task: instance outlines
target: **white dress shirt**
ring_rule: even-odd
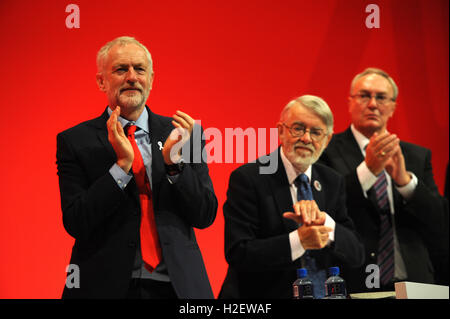
[[[292,200],[293,204],[297,202],[297,188],[294,182],[297,177],[302,173],[300,172],[297,173],[295,169],[291,163],[286,157],[283,152],[283,148],[281,146],[280,151],[280,155],[285,168],[289,183]],[[290,244],[291,250],[291,254],[292,262],[299,258],[305,253],[305,249],[301,243],[297,230],[293,230],[289,235]],[[325,213],[326,217],[324,225],[325,226],[332,228],[332,230],[329,234],[329,237],[327,245],[334,241],[335,233],[335,221],[329,215]],[[311,184],[311,166],[309,166],[307,170],[303,173],[308,176],[310,182]]]
[[[395,219],[393,218],[395,211],[394,206],[392,182],[391,176],[384,171],[387,181],[387,192],[390,209],[392,216],[392,220],[394,239],[394,250],[395,270],[394,279],[399,280],[407,278],[407,274],[403,259],[401,255],[400,247],[398,242],[395,225]],[[368,198],[367,192],[376,183],[377,177],[368,168],[365,162],[363,160],[356,170],[359,181],[361,185],[364,196]],[[411,177],[411,181],[406,185],[401,187],[395,186],[397,190],[402,196],[404,201],[408,200],[412,195],[418,183],[418,179],[413,173],[408,171]],[[351,130],[357,142],[364,157],[366,154],[365,149],[369,143],[369,139],[356,129],[352,123]],[[376,253],[374,252],[370,254]]]

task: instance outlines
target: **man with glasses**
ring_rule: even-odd
[[[324,283],[327,277],[326,269],[331,266],[359,267],[363,261],[363,247],[354,230],[353,223],[347,214],[345,203],[345,190],[343,178],[330,168],[315,163],[331,139],[333,127],[333,116],[326,102],[317,96],[304,95],[288,103],[282,112],[277,126],[281,144],[275,153],[239,167],[231,174],[226,201],[223,208],[225,221],[225,254],[229,267],[219,298],[293,298],[292,284],[296,278],[296,269],[303,267],[308,270],[308,275],[314,283],[314,294],[316,298],[324,298]],[[278,160],[275,174],[263,174],[262,167],[269,165],[267,158]]]
[[[347,205],[351,217],[364,242],[366,262],[360,270],[346,273],[347,282],[351,291],[363,291],[370,289],[393,290],[395,282],[404,280],[428,283],[436,282],[432,261],[439,265],[436,259],[447,258],[447,274],[448,272],[448,238],[441,238],[449,224],[444,224],[448,211],[433,179],[430,150],[416,145],[401,141],[397,135],[387,130],[388,121],[395,112],[398,89],[393,79],[384,71],[374,68],[369,68],[353,78],[349,99],[349,109],[352,124],[346,131],[335,135],[320,161],[336,170],[346,177]],[[378,266],[366,268],[370,264]]]

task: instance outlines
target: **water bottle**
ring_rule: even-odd
[[[297,275],[298,279],[293,283],[293,298],[296,299],[314,299],[313,286],[313,285],[310,279],[308,279],[307,274],[307,269],[303,268],[299,268],[301,269],[297,269]]]
[[[325,299],[346,299],[347,295],[346,290],[345,280],[339,276],[340,272],[339,267],[330,267],[329,270],[329,278],[326,280],[325,285]]]

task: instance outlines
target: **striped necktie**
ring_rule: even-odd
[[[372,189],[375,195],[376,203],[379,209],[380,225],[380,233],[378,245],[378,255],[377,262],[380,269],[380,280],[382,285],[388,285],[393,278],[395,269],[394,264],[394,242],[391,215],[387,193],[387,182],[384,170],[380,175],[377,176],[377,180]]]

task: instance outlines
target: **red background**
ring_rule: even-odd
[[[122,35],[134,36],[148,47],[154,59],[155,80],[148,104],[157,113],[171,116],[176,109],[180,109],[201,120],[204,127],[217,127],[224,134],[225,128],[273,128],[283,106],[291,99],[303,94],[317,94],[327,100],[335,115],[335,132],[343,131],[349,124],[347,101],[350,82],[354,75],[370,65],[386,69],[396,81],[400,90],[397,109],[387,128],[404,139],[432,149],[435,178],[442,193],[449,148],[449,91],[448,0],[370,1],[343,0],[315,1],[286,0],[106,1],[74,1],[80,8],[80,29],[67,29],[65,23],[67,1],[0,1],[1,118],[0,133],[2,137],[0,164],[1,169],[0,216],[0,298],[59,298],[65,281],[65,268],[69,261],[73,239],[65,232],[62,223],[55,159],[57,133],[80,122],[100,115],[106,105],[106,99],[95,84],[95,54],[105,42]],[[241,163],[209,165],[219,205],[218,217],[212,227],[196,232],[215,295],[219,292],[227,267],[223,251],[223,217],[222,210],[230,172]],[[365,8],[371,2],[380,6],[380,29],[365,28]]]

